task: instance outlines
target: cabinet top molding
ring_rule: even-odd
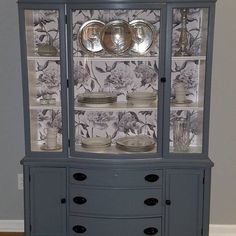
[[[218,0],[152,0],[154,1],[150,0],[18,0],[18,3],[23,3],[42,4],[67,4],[71,3],[76,4],[82,4],[80,3],[87,4],[93,4],[112,3],[129,3],[127,4],[134,3],[132,4],[139,3],[182,3],[202,3],[211,2],[215,2]]]

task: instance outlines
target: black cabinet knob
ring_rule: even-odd
[[[85,233],[87,229],[83,226],[79,225],[77,225],[73,227],[73,231],[79,234]]]
[[[83,181],[88,178],[87,177],[85,174],[81,173],[75,173],[73,176],[74,179],[78,181]]]
[[[163,77],[159,80],[163,83],[167,82],[166,81],[166,78],[164,77]]]
[[[61,204],[65,204],[66,203],[66,199],[64,198],[61,199]]]
[[[167,200],[165,201],[166,205],[171,205],[171,200]]]
[[[158,181],[159,177],[158,175],[154,174],[150,174],[146,176],[145,175],[145,180],[148,182],[154,182]]]
[[[74,197],[73,200],[75,203],[81,205],[86,203],[87,202],[86,198],[78,196],[76,197]]]
[[[157,204],[158,204],[158,199],[154,198],[149,198],[145,200],[144,203],[145,204],[148,206],[153,206]]]
[[[151,227],[144,229],[144,233],[147,235],[154,235],[158,233],[158,229],[154,227]]]

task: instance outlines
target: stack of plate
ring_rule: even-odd
[[[120,138],[116,141],[116,147],[124,151],[131,152],[147,152],[152,150],[155,146],[155,140],[152,138],[146,135],[139,135],[135,136],[131,136]]]
[[[90,149],[97,150],[104,149],[111,146],[111,140],[110,138],[98,137],[94,137],[92,138],[88,138],[82,139],[82,143],[81,141],[82,147]]]
[[[152,103],[156,101],[157,95],[155,92],[135,92],[131,93],[128,93],[127,96],[127,100],[129,104],[137,106],[147,106],[152,105]]]
[[[86,93],[79,95],[78,100],[78,102],[83,104],[87,106],[94,106],[98,107],[100,105],[102,106],[109,105],[116,102],[117,100],[117,95],[111,94],[113,93],[99,92],[93,92],[89,93]]]

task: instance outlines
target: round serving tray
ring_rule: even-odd
[[[127,51],[131,48],[133,44],[132,31],[129,25],[126,21],[122,20],[114,20],[105,25],[101,33],[101,43],[103,47],[108,53],[115,54],[117,55],[122,54]]]
[[[132,51],[139,54],[143,54],[147,52],[151,47],[156,40],[157,36],[157,33],[153,25],[150,23],[144,20],[134,20],[129,23],[129,24],[131,28],[133,36],[134,43],[132,49],[131,47],[131,51]]]
[[[82,50],[86,52],[95,53],[100,52],[104,49],[103,48],[100,41],[100,35],[105,23],[99,20],[91,20],[86,22],[80,27],[80,29],[78,35],[78,40]]]

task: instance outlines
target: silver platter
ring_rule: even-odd
[[[126,21],[122,20],[114,20],[105,25],[101,33],[101,43],[103,47],[108,53],[115,54],[121,54],[125,52],[131,48],[133,44],[132,33],[132,31],[129,25]]]
[[[117,95],[111,94],[113,93],[99,92],[89,92],[91,93],[86,93],[79,95],[78,100],[79,103],[90,104],[109,104],[113,103],[117,101]]]
[[[143,54],[147,52],[151,47],[155,41],[157,37],[157,33],[153,25],[146,21],[142,20],[134,20],[129,23],[129,24],[132,30],[133,38],[134,43],[132,49],[131,47],[131,51],[132,51],[139,54]]]
[[[86,22],[81,26],[81,27],[78,34],[78,40],[81,47],[85,52],[95,53],[99,52],[103,50],[103,48],[100,41],[100,35],[103,28],[105,24],[104,22],[97,20],[91,20]]]
[[[116,141],[116,147],[124,151],[131,152],[147,152],[153,150],[154,146],[155,148],[155,143],[154,139],[146,135],[138,135],[134,136],[131,136],[120,138]]]

